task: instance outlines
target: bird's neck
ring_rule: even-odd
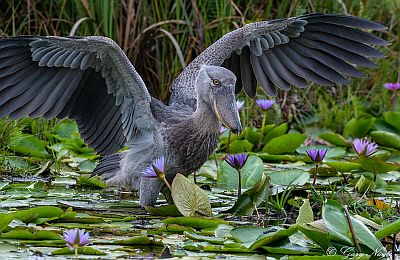
[[[217,117],[212,108],[209,104],[202,100],[198,98],[197,101],[197,107],[195,112],[193,113],[192,118],[194,121],[198,122],[205,131],[216,132],[220,133],[219,132],[220,127],[220,123]]]

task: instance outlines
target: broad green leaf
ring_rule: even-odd
[[[235,203],[233,207],[226,211],[236,215],[252,215],[255,210],[255,207],[258,207],[265,199],[269,191],[270,178],[264,175],[263,176],[260,181],[254,185],[254,187],[248,190],[241,195]]]
[[[168,205],[157,207],[145,206],[146,211],[153,215],[162,216],[174,216],[172,217],[182,216],[182,215],[178,209],[175,204],[170,204],[172,205]]]
[[[19,136],[9,144],[9,148],[14,151],[20,153],[31,156],[36,157],[48,158],[51,156],[50,155],[47,151],[43,142],[36,137],[32,135],[27,134],[23,134]]]
[[[333,161],[332,162],[328,162],[324,163],[326,164],[332,168],[336,169],[337,171],[342,173],[351,172],[355,170],[357,170],[361,168],[361,165],[357,163],[342,161]]]
[[[336,133],[331,132],[327,132],[325,133],[321,133],[318,137],[334,145],[347,147],[350,146],[350,145],[345,138],[341,135]]]
[[[263,142],[266,143],[273,139],[273,138],[281,136],[288,132],[288,128],[289,128],[287,123],[284,123],[274,128],[269,131],[265,135],[263,139]]]
[[[342,244],[350,246],[354,246],[354,242],[351,234],[347,218],[344,210],[342,206],[336,201],[332,200],[328,200],[324,205],[322,211],[322,216],[325,224],[328,229],[329,235],[332,241],[335,241]],[[350,216],[354,230],[356,238],[363,244],[373,251],[381,253],[387,253],[384,247],[381,243],[365,225],[359,220],[352,216]]]
[[[10,223],[13,219],[14,218],[13,214],[0,214],[0,233],[5,229],[7,228]]]
[[[163,220],[163,223],[170,224],[175,224],[192,227],[197,229],[201,229],[205,228],[214,227],[220,224],[227,224],[229,223],[221,219],[213,218],[206,218],[186,217],[176,217],[174,218],[168,218]]]
[[[78,128],[76,123],[72,120],[63,120],[53,127],[52,132],[54,134],[61,138],[71,138],[71,135],[78,132]]]
[[[276,185],[285,186],[301,186],[305,184],[309,179],[310,178],[309,173],[303,170],[295,169],[291,169],[293,170],[289,170],[279,171],[269,172],[268,175],[271,179],[271,183]]]
[[[265,153],[257,153],[257,156],[265,161],[270,162],[277,162],[284,161],[296,162],[298,161],[303,159],[298,157],[300,156],[292,155],[287,155],[289,154],[281,155],[272,155]],[[311,160],[310,161],[311,163]]]
[[[391,147],[393,148],[400,149],[400,136],[393,133],[388,132],[384,131],[372,131],[370,134],[373,140],[377,143],[383,146]]]
[[[243,226],[245,227],[240,227],[234,228],[231,232],[231,234],[235,241],[246,244],[249,246],[256,241],[260,236],[264,234],[264,232],[268,231],[268,229],[263,227],[253,226]]]
[[[15,229],[5,233],[1,234],[0,236],[1,238],[10,239],[31,240],[60,240],[61,236],[58,234],[52,231],[42,230],[34,232],[36,233],[31,233],[30,231],[22,229]]]
[[[375,122],[374,127],[376,130],[381,131],[389,132],[395,134],[400,135],[400,130],[389,124],[382,119],[381,118],[377,118]]]
[[[249,157],[241,171],[242,183],[242,188],[249,188],[254,187],[255,183],[259,182],[262,177],[263,172],[264,168],[264,164],[260,158],[256,156],[249,156]],[[222,188],[229,189],[237,189],[238,185],[238,172],[227,163],[224,161],[220,163],[217,173],[217,185]]]
[[[271,154],[279,154],[294,153],[299,146],[304,142],[306,138],[306,134],[291,133],[289,134],[282,135],[280,136],[272,139],[269,143],[265,145],[262,151]]]
[[[191,217],[198,215],[205,216],[211,216],[212,214],[211,205],[207,195],[203,190],[193,183],[189,181],[186,177],[180,174],[177,174],[174,179],[171,186],[172,188],[171,192],[173,200],[175,204],[178,209],[184,216]]]
[[[163,245],[162,241],[162,237],[158,236],[148,235],[142,235],[140,236],[135,236],[128,239],[122,240],[116,240],[112,241],[112,244],[125,245]]]
[[[357,182],[355,186],[358,192],[362,194],[369,190],[370,191],[375,191],[375,184],[372,180],[366,179],[362,174],[361,176]]]
[[[18,219],[26,223],[30,222],[36,218],[47,218],[60,217],[63,213],[64,215],[64,211],[57,207],[51,206],[43,206],[39,207],[33,208],[27,210],[23,210],[19,211],[14,214],[15,219]]]
[[[308,199],[304,199],[303,205],[301,206],[299,210],[299,214],[296,220],[296,224],[306,224],[314,221],[314,215]]]
[[[376,232],[375,233],[375,237],[378,239],[382,239],[393,234],[396,234],[400,232],[400,219],[396,220],[396,221],[385,226]]]
[[[286,238],[292,235],[296,232],[298,231],[298,229],[297,225],[293,225],[286,229],[282,229],[275,232],[272,232],[261,235],[249,248],[251,250],[255,250],[262,246],[264,246],[276,241]]]
[[[83,176],[79,176],[77,182],[78,185],[82,186],[86,186],[99,188],[103,188],[103,189],[107,187],[107,184],[103,183],[100,179],[101,178],[97,176],[91,177]]]
[[[214,237],[206,236],[191,232],[185,231],[182,233],[187,237],[194,240],[203,241],[208,242],[214,244],[218,244],[222,245],[227,240],[224,238]]]
[[[399,165],[392,164],[384,162],[379,159],[372,157],[362,157],[360,158],[355,160],[354,162],[360,164],[363,169],[372,173],[381,174],[381,173],[385,173],[399,169]]]
[[[362,138],[366,136],[367,134],[372,128],[374,124],[375,120],[375,118],[361,119],[355,119],[353,118],[345,124],[343,131],[343,136],[346,138],[350,137],[350,136],[354,138]]]
[[[85,247],[80,247],[78,250],[78,254],[83,255],[106,255],[106,253],[96,249],[88,246],[83,246]],[[65,248],[58,249],[52,252],[51,255],[64,255],[75,254],[74,250],[70,250],[69,247],[63,247]]]
[[[219,237],[227,238],[232,237],[231,232],[234,228],[233,226],[223,224],[219,224],[219,225],[212,227],[206,228],[201,230],[200,234],[205,235]]]
[[[229,149],[229,153],[235,154],[236,153],[250,152],[252,149],[254,145],[250,142],[247,140],[234,140],[234,141],[230,143]]]
[[[383,119],[384,117],[385,122],[396,128],[396,129],[400,131],[400,112],[390,111],[388,111],[383,114]]]
[[[316,228],[316,227],[310,225],[302,224],[303,225],[298,225],[298,230],[302,233],[309,239],[318,245],[325,251],[330,245],[330,240],[328,234],[325,230]]]
[[[183,226],[175,224],[165,224],[158,230],[164,232],[179,233],[183,233],[185,231],[195,232],[196,230],[194,228],[186,226]]]
[[[240,138],[243,139],[247,140],[254,145],[257,145],[259,141],[260,137],[260,133],[258,130],[258,129],[251,127],[245,127],[244,131],[241,133]]]

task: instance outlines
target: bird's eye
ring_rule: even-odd
[[[214,85],[219,85],[220,83],[220,81],[216,79],[215,79],[212,81]]]

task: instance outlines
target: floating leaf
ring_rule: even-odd
[[[367,134],[372,128],[374,124],[375,120],[375,118],[361,119],[355,119],[353,118],[346,123],[343,130],[343,136],[346,138],[350,137],[350,136],[354,138],[362,138],[366,136]]]
[[[227,212],[237,215],[252,215],[255,210],[255,208],[259,206],[265,199],[269,191],[270,178],[264,175],[263,176],[260,181],[254,185],[254,187],[248,190],[241,195],[231,209],[227,210]]]
[[[269,230],[269,229],[263,227],[251,226],[246,226],[244,227],[240,227],[234,228],[231,232],[232,236],[235,240],[236,241],[245,244],[246,247],[250,247],[250,245],[254,243],[259,237]]]
[[[329,235],[332,240],[339,243],[350,246],[354,246],[354,242],[350,231],[348,221],[343,208],[337,201],[332,200],[328,200],[324,205],[322,211],[322,216],[325,224],[329,231]],[[356,238],[374,252],[386,254],[386,251],[384,247],[381,243],[365,225],[361,221],[357,219],[350,215]]]
[[[351,172],[355,170],[357,170],[361,168],[361,165],[357,163],[341,161],[334,161],[332,162],[326,162],[327,165],[335,169],[339,172],[344,173]]]
[[[296,224],[306,224],[314,221],[314,215],[308,199],[304,199],[303,205],[301,206],[299,210],[299,214],[296,220]]]
[[[295,185],[301,186],[305,184],[309,179],[310,178],[309,173],[303,170],[295,169],[291,169],[293,170],[289,170],[279,171],[269,172],[268,175],[271,179],[271,183],[275,185],[286,186],[297,186]]]
[[[31,208],[33,209],[23,210],[19,211],[14,214],[15,219],[18,219],[26,223],[28,223],[32,221],[37,218],[47,218],[60,217],[64,212],[63,210],[57,207],[51,206],[40,206],[42,207]]]
[[[363,169],[370,172],[378,174],[386,173],[398,169],[399,167],[398,165],[387,163],[377,158],[371,157],[362,157],[358,159],[353,162],[360,164]]]
[[[390,111],[388,111],[383,114],[383,119],[384,117],[385,122],[396,128],[396,129],[400,131],[400,112]]]
[[[13,214],[1,214],[0,212],[0,233],[5,229],[7,228],[10,223],[13,219],[14,218]]]
[[[113,244],[124,245],[163,245],[162,241],[162,237],[158,236],[150,235],[142,235],[140,236],[135,236],[128,239],[122,240],[116,240],[112,241]]]
[[[258,240],[253,243],[249,248],[251,250],[255,250],[262,246],[267,245],[271,243],[288,237],[292,235],[296,232],[298,231],[298,229],[297,225],[293,225],[286,229],[281,229],[275,232],[265,233],[258,238]]]
[[[103,189],[107,187],[107,184],[103,183],[100,178],[99,176],[90,177],[84,176],[79,176],[77,182],[78,185],[83,186],[95,187],[99,188],[103,188]]]
[[[183,226],[175,224],[164,224],[159,230],[163,232],[179,233],[183,233],[184,231],[195,232],[196,230],[194,228],[186,226]]]
[[[206,236],[198,234],[192,232],[184,231],[183,234],[187,237],[194,240],[203,241],[208,242],[214,244],[218,244],[222,245],[227,240],[224,238],[214,237]]]
[[[220,224],[227,224],[229,223],[221,219],[211,218],[206,218],[186,217],[176,217],[174,218],[168,218],[164,220],[163,219],[163,223],[170,224],[175,224],[192,227],[197,229],[201,229],[205,228],[214,227]]]
[[[153,215],[162,216],[174,216],[172,217],[182,216],[182,215],[174,203],[170,205],[166,205],[158,207],[145,206],[146,211]]]
[[[341,135],[336,133],[331,132],[327,132],[325,133],[321,133],[318,137],[334,145],[347,147],[350,146],[350,145],[345,138]]]
[[[281,136],[288,132],[288,124],[286,123],[284,123],[272,129],[266,133],[263,139],[263,142],[266,143],[273,139],[273,138]]]
[[[36,233],[31,233],[30,231],[22,229],[15,229],[5,233],[1,234],[0,236],[1,238],[10,239],[31,240],[60,240],[61,236],[58,234],[52,231],[42,230],[34,232]]]
[[[106,253],[91,247],[85,246],[83,247],[78,248],[78,254],[83,255],[106,255]],[[65,248],[58,249],[52,252],[51,255],[64,255],[75,254],[74,250],[70,250],[70,248],[68,247],[63,247]]]
[[[254,145],[255,144],[253,144],[247,140],[235,140],[231,142],[229,148],[229,153],[235,154],[236,153],[250,152],[252,149]]]
[[[382,239],[393,234],[396,234],[400,232],[400,219],[399,219],[394,222],[387,225],[386,225],[375,233],[375,237],[380,240],[381,239]]]
[[[282,154],[291,153],[295,152],[298,147],[304,142],[306,138],[306,134],[290,133],[292,134],[287,134],[274,138],[268,143],[267,143],[261,151],[266,152],[270,154]]]
[[[186,177],[180,174],[177,174],[174,179],[172,185],[172,197],[175,204],[179,211],[185,216],[194,216],[198,215],[205,216],[211,216],[212,214],[211,205],[207,195],[203,190],[193,183],[189,181]]]
[[[391,147],[393,148],[400,149],[400,137],[396,134],[384,131],[372,131],[370,134],[373,140],[377,143],[383,146]]]
[[[366,179],[362,174],[361,176],[357,182],[355,186],[358,192],[362,194],[369,190],[370,191],[374,191],[375,189],[375,184],[372,180]]]

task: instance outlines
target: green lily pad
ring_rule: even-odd
[[[20,153],[35,157],[45,158],[49,158],[51,156],[50,155],[47,151],[43,142],[36,137],[32,135],[27,134],[23,134],[19,136],[18,137],[18,138],[14,140],[9,144],[9,148],[14,151]]]
[[[301,206],[299,210],[299,214],[296,220],[296,224],[306,224],[314,221],[314,215],[308,199],[304,199],[303,205]]]
[[[361,165],[357,163],[341,161],[333,161],[332,162],[328,162],[324,163],[326,164],[332,168],[336,169],[337,171],[342,173],[351,172],[355,170],[357,170],[361,168]]]
[[[366,136],[367,134],[372,128],[374,126],[375,118],[361,119],[355,119],[353,118],[346,123],[343,130],[343,136],[346,138],[350,137],[350,136],[354,138],[362,138]]]
[[[198,229],[200,229],[212,227],[216,226],[220,224],[227,224],[229,223],[224,220],[215,218],[206,218],[186,217],[177,217],[173,218],[168,218],[164,220],[163,219],[163,223],[168,224],[175,224],[192,227]]]
[[[370,134],[373,140],[377,143],[381,145],[398,149],[400,149],[400,137],[396,134],[384,131],[372,131]]]
[[[179,211],[185,216],[192,217],[197,215],[206,216],[211,216],[212,214],[211,205],[207,195],[203,190],[193,183],[189,181],[186,177],[178,173],[173,180],[171,192],[174,203]]]
[[[106,253],[91,247],[85,246],[83,247],[78,248],[78,254],[83,255],[106,255]],[[52,252],[51,254],[54,255],[66,255],[75,254],[74,250],[70,250],[69,247],[63,247],[65,248],[58,249]]]
[[[174,203],[170,205],[166,205],[158,207],[145,206],[146,211],[153,215],[162,216],[171,216],[175,217],[182,216],[182,215]]]
[[[383,161],[377,158],[371,157],[362,157],[358,159],[353,162],[360,164],[363,169],[370,172],[378,174],[386,173],[392,171],[399,169],[399,165],[391,164]]]
[[[83,186],[87,186],[91,187],[102,188],[103,189],[107,187],[107,184],[103,183],[100,178],[101,177],[96,176],[92,177],[83,176],[79,176],[77,182],[78,185]]]
[[[383,114],[383,119],[384,117],[385,122],[396,128],[396,129],[400,131],[400,112],[390,111],[388,111]]]
[[[187,237],[194,240],[209,242],[209,243],[223,245],[226,240],[225,238],[215,237],[206,236],[198,234],[197,234],[193,232],[184,231],[183,234]]]
[[[331,132],[327,132],[325,133],[321,133],[318,137],[334,145],[347,147],[351,146],[345,138],[341,135],[336,133]]]
[[[306,134],[291,133],[289,134],[282,135],[280,136],[272,139],[269,143],[265,145],[262,151],[271,154],[281,154],[294,153],[299,146],[304,142],[306,138]]]
[[[6,229],[13,219],[14,218],[13,214],[0,214],[0,233],[5,229]]]

